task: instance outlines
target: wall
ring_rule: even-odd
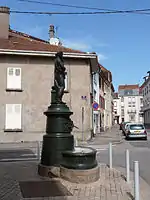
[[[111,128],[112,124],[112,103],[111,99],[112,101],[111,92],[111,85],[109,84],[104,83],[104,87],[105,97],[104,95],[105,99],[105,103],[104,118],[105,129],[110,128]]]
[[[142,90],[143,98],[143,109],[142,109],[144,113],[144,122],[146,127],[149,128],[150,128],[150,77],[144,84],[144,86]]]
[[[51,87],[53,84],[53,78],[54,60],[50,58],[35,57],[13,56],[6,56],[2,55],[4,56],[0,56],[0,89],[1,93],[0,104],[0,111],[1,115],[0,120],[0,142],[6,141],[10,142],[15,141],[42,140],[42,137],[45,132],[46,118],[43,113],[47,108],[50,103],[50,96]],[[85,120],[84,124],[85,130],[85,138],[90,137],[91,120],[90,91],[91,93],[90,82],[90,71],[88,62],[85,60],[78,60],[68,59],[64,61],[67,69],[69,80],[68,78],[69,93],[64,94],[64,101],[66,101],[68,105],[74,113],[72,117],[74,121],[75,125],[79,127],[78,131],[74,129],[74,133],[78,133],[78,136],[81,137],[81,107],[84,106],[85,108]],[[23,133],[4,133],[5,115],[5,103],[22,103],[22,125]],[[6,87],[7,77],[6,75],[7,67],[16,67],[21,68],[22,72],[22,92],[6,92]],[[87,96],[87,101],[83,103],[81,99],[82,94]]]

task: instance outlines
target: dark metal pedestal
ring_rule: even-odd
[[[46,131],[46,135],[43,136],[43,142],[41,158],[41,163],[39,164],[39,168],[38,172],[41,176],[41,167],[42,165],[42,170],[44,170],[44,165],[46,172],[49,167],[59,167],[62,162],[62,152],[66,151],[67,150],[73,150],[74,148],[74,139],[72,134],[71,136],[71,132],[73,128],[73,123],[70,117],[73,113],[70,111],[68,106],[64,103],[56,103],[55,100],[55,92],[56,91],[52,90],[52,95],[51,104],[48,108],[48,110],[44,113],[47,117]]]

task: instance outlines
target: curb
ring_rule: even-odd
[[[140,175],[140,188],[141,190],[140,195],[140,199],[143,200],[149,200],[150,192],[150,185],[148,185],[148,184]],[[129,187],[130,191],[131,189],[131,194],[129,194],[132,199],[134,200],[134,180],[133,182],[134,176],[134,172],[130,170],[130,182],[128,183],[126,182]],[[125,169],[124,167],[118,167],[114,168],[114,169],[121,173],[122,177],[122,178],[126,180],[125,171],[124,173]]]
[[[98,144],[93,144],[95,143],[91,144],[87,143],[85,144],[84,142],[84,145],[99,145],[99,146],[103,145],[107,145],[111,142],[113,144],[111,145],[120,144],[124,142],[124,139],[123,138],[117,141],[112,142],[114,141],[112,141],[106,142],[108,143]]]

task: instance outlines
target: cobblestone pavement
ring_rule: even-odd
[[[97,182],[89,184],[79,184],[71,183],[67,181],[60,179],[59,179],[62,184],[67,188],[69,192],[71,192],[73,196],[66,197],[50,197],[28,198],[23,199],[20,189],[19,185],[19,181],[35,181],[48,180],[48,178],[44,178],[37,175],[37,167],[38,163],[34,161],[30,162],[17,162],[1,163],[0,166],[0,200],[27,200],[31,199],[38,200],[131,200],[131,198],[129,194],[130,190],[128,186],[122,177],[120,172],[114,169],[111,169],[111,170],[104,165],[100,165],[100,178]],[[37,188],[33,188],[34,190]]]

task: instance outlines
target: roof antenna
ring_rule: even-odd
[[[56,26],[56,28],[54,29],[56,29],[55,33],[55,37],[58,38],[58,28],[60,27]]]

